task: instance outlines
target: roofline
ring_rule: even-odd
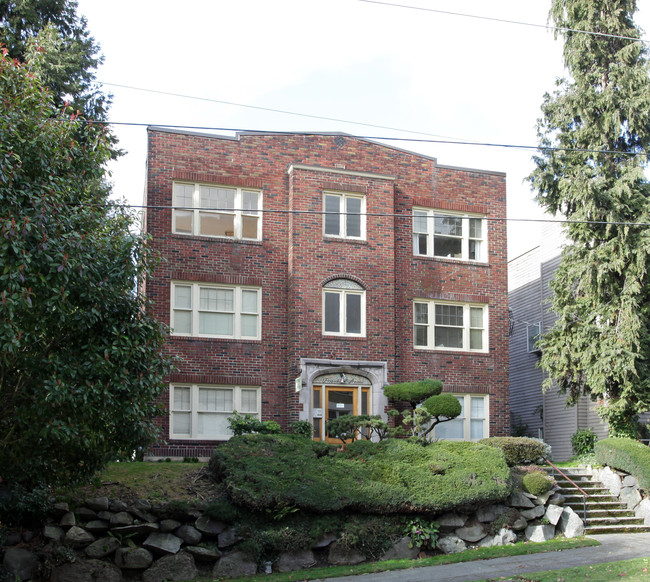
[[[394,150],[416,156],[420,158],[431,160],[435,164],[437,168],[493,175],[507,177],[505,172],[438,164],[436,157],[426,155],[421,153],[387,144],[374,140],[353,135],[345,132],[291,131],[284,132],[280,131],[236,131],[234,136],[220,134],[183,130],[161,126],[147,126],[147,131],[154,131],[184,135],[189,135],[212,139],[221,139],[233,141],[240,141],[241,137],[258,135],[265,136],[279,135],[286,136],[296,135],[311,136],[341,136],[366,142],[378,146]]]

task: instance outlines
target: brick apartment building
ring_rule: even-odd
[[[168,350],[179,359],[178,370],[169,377],[169,391],[160,399],[169,414],[158,420],[163,439],[149,452],[155,456],[207,456],[216,443],[230,437],[227,420],[234,410],[284,425],[299,419],[313,422],[317,438],[325,438],[324,421],[341,414],[384,414],[389,404],[381,388],[386,384],[433,377],[442,380],[445,390],[456,394],[464,408],[460,418],[436,427],[436,437],[472,440],[509,434],[508,395],[508,335],[505,178],[504,173],[442,166],[433,158],[343,134],[293,134],[246,132],[233,137],[148,128],[147,206],[146,229],[164,260],[145,287],[158,318],[171,327]]]

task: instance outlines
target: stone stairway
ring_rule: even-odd
[[[593,481],[589,470],[584,468],[561,468],[562,472],[587,493],[586,504],[586,520],[585,516],[585,504],[583,495],[564,477],[551,468],[549,472],[555,479],[560,488],[559,493],[565,497],[565,505],[570,506],[585,522],[585,535],[613,533],[631,533],[650,532],[650,526],[643,525],[644,520],[635,516],[633,511],[628,509],[626,504],[621,502],[615,497],[600,483]]]

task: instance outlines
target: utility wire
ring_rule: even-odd
[[[519,21],[498,18],[478,15],[448,11],[437,9],[414,6],[394,3],[377,0],[358,0],[359,2],[421,11],[475,19],[510,24],[546,29],[562,33],[570,32],[617,39],[630,40],[647,44],[650,44],[649,40],[642,39],[634,37],[577,29]]]

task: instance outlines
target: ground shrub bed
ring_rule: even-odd
[[[606,438],[595,443],[594,451],[596,460],[598,464],[615,468],[635,476],[639,482],[639,486],[646,491],[650,490],[650,447],[632,439],[626,438]]]
[[[235,505],[253,510],[274,513],[280,517],[296,510],[320,514],[346,510],[374,514],[410,513],[433,514],[464,506],[501,501],[510,491],[510,472],[499,449],[466,442],[438,442],[426,446],[406,440],[391,439],[377,443],[365,441],[352,442],[342,453],[336,448],[295,436],[258,434],[234,437],[217,449],[210,463],[210,469],[215,479],[223,484]]]
[[[491,437],[480,440],[478,444],[482,444],[501,449],[503,452],[506,462],[510,467],[540,462],[548,454],[545,443],[540,440],[524,437]]]

